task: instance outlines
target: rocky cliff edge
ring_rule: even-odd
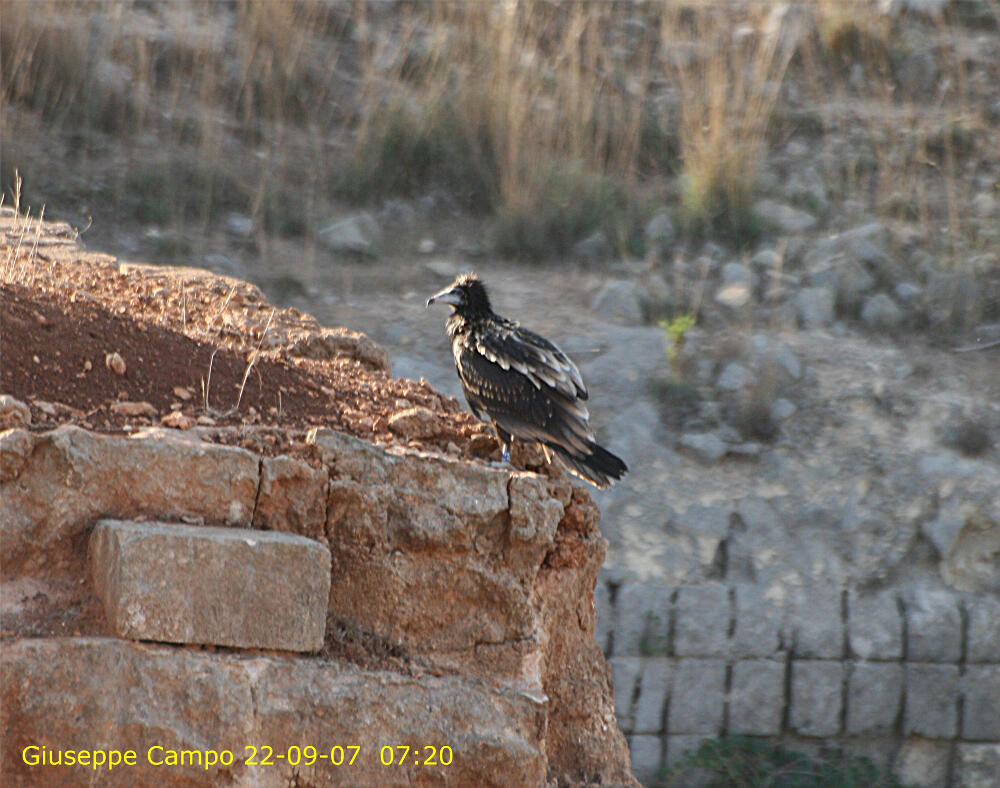
[[[270,307],[253,286],[194,270],[144,268],[85,253],[60,226],[42,225],[31,247],[8,212],[4,256],[0,458],[0,539],[3,568],[2,772],[4,785],[633,785],[625,742],[615,721],[609,670],[594,640],[593,588],[607,545],[598,530],[599,512],[586,492],[560,476],[495,467],[479,459],[494,450],[478,425],[424,383],[391,379],[385,354],[361,334],[321,328],[306,315]],[[305,631],[311,581],[318,565],[331,579],[315,649]],[[218,394],[237,401],[225,410],[214,404],[206,379]]]

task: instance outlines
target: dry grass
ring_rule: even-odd
[[[686,38],[699,42],[696,49],[673,55],[671,66],[679,91],[678,133],[682,163],[681,219],[694,231],[723,231],[739,239],[754,236],[758,229],[751,210],[756,194],[758,171],[762,163],[769,128],[784,76],[796,47],[778,31],[758,32],[763,23],[762,15],[743,17],[720,13],[714,6],[695,14],[671,7],[661,16],[661,35],[665,49],[673,49],[676,41]]]
[[[837,198],[853,198],[882,215],[947,225],[948,256],[957,261],[973,233],[963,209],[972,188],[965,167],[970,155],[999,157],[1000,150],[983,151],[986,125],[959,46],[948,44],[952,19],[926,23],[945,43],[934,65],[947,77],[935,97],[901,91],[897,73],[910,45],[872,3],[815,0],[789,22],[777,29],[771,5],[670,1],[647,4],[513,0],[501,4],[442,0],[390,8],[377,3],[331,3],[320,0],[240,0],[232,5],[181,2],[138,7],[129,1],[2,0],[3,101],[19,111],[4,113],[1,177],[9,192],[15,165],[25,173],[27,205],[36,192],[97,207],[114,219],[208,232],[232,210],[252,216],[260,234],[310,236],[342,200],[376,202],[391,194],[419,196],[440,188],[464,209],[497,216],[496,247],[517,257],[565,253],[574,240],[600,228],[618,253],[642,252],[640,228],[647,203],[669,203],[689,233],[744,242],[760,232],[751,210],[772,145],[792,133],[819,134],[833,147],[853,120],[864,140],[863,153],[840,158],[824,171]],[[791,79],[815,108],[816,128],[803,130],[801,105],[792,123],[783,89]],[[52,182],[49,147],[53,128],[74,171]],[[866,75],[860,87],[851,80],[857,63]]]
[[[32,280],[37,259],[37,251],[44,219],[45,207],[41,207],[35,221],[34,231],[32,233],[32,220],[29,209],[22,217],[20,210],[21,180],[19,173],[15,172],[12,192],[13,200],[12,204],[8,209],[13,217],[10,226],[6,231],[8,250],[0,269],[0,282],[30,285]],[[4,199],[0,194],[0,210],[4,210]],[[25,248],[26,241],[31,243],[30,252]]]

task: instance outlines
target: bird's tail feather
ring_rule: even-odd
[[[592,441],[587,441],[587,447],[590,453],[585,455],[569,452],[564,447],[557,444],[548,444],[549,448],[555,451],[563,462],[571,472],[600,488],[607,488],[616,480],[621,478],[628,470],[626,464],[618,457]]]

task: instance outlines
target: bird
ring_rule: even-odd
[[[485,285],[475,273],[460,274],[450,285],[428,298],[426,306],[442,302],[454,308],[446,324],[458,376],[469,407],[476,417],[491,424],[501,446],[503,462],[509,464],[512,439],[540,444],[549,464],[556,455],[571,473],[599,488],[609,487],[629,470],[624,461],[597,443],[588,423],[589,415],[585,402],[589,396],[578,368],[557,346],[545,338],[494,312]]]

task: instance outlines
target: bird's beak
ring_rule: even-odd
[[[461,295],[457,288],[453,288],[449,287],[444,289],[430,297],[426,302],[426,306],[436,303],[445,303],[454,306],[459,306],[461,302]]]

